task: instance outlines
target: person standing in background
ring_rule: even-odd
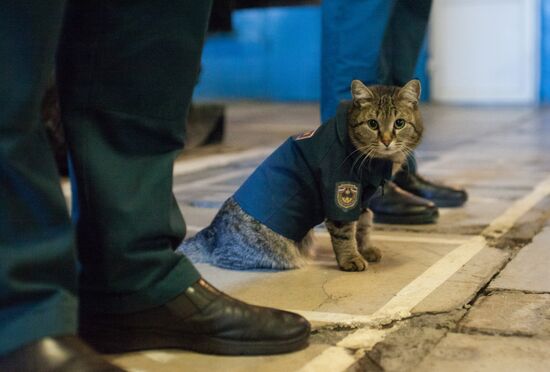
[[[323,123],[334,115],[339,102],[350,99],[349,86],[352,79],[358,79],[369,85],[377,84],[402,86],[413,77],[419,54],[426,34],[432,0],[322,0],[321,106],[321,118]],[[465,190],[429,181],[418,174],[414,155],[408,158],[407,165],[394,176],[393,182],[386,182],[383,195],[371,199],[370,207],[374,213],[374,222],[405,224],[432,223],[438,219],[438,207],[459,207],[467,201],[467,194]]]

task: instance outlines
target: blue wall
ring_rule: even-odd
[[[315,6],[284,8],[268,8],[234,11],[233,16],[234,33],[228,34],[212,35],[208,39],[204,49],[201,77],[195,93],[196,98],[241,98],[292,101],[310,101],[319,99],[320,49],[320,10]]]
[[[214,35],[209,37],[203,53],[203,70],[195,95],[198,99],[255,99],[285,101],[314,101],[319,99],[320,79],[320,8],[316,6],[289,7],[240,10],[233,13],[234,33],[227,35]],[[541,0],[541,47],[540,96],[542,102],[550,103],[550,0]],[[423,98],[427,99],[429,95],[428,75],[426,71],[427,52],[424,46],[415,75],[423,81]]]
[[[203,53],[202,73],[194,95],[199,99],[254,99],[280,101],[318,101],[320,96],[320,75],[321,21],[320,6],[301,6],[299,7],[281,7],[241,10],[233,12],[233,24],[234,32],[227,34],[212,35],[208,38]],[[415,75],[423,81],[423,98],[427,99],[429,92],[428,76],[425,68],[427,57],[425,46]]]

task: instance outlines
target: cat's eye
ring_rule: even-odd
[[[377,130],[379,127],[379,125],[377,121],[373,119],[371,119],[367,121],[367,125],[370,129],[375,130]]]
[[[402,129],[405,125],[406,123],[404,119],[397,119],[394,123],[394,128],[397,129]]]

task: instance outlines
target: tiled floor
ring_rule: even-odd
[[[246,301],[298,311],[313,321],[315,331],[309,349],[283,356],[259,357],[215,357],[180,351],[153,351],[111,357],[116,363],[132,371],[296,371],[342,371],[351,366],[362,366],[365,358],[375,344],[412,315],[451,312],[469,303],[501,268],[521,244],[537,232],[536,226],[543,225],[549,205],[543,203],[550,191],[547,178],[550,173],[550,110],[543,108],[479,108],[430,105],[423,107],[427,130],[424,141],[417,153],[420,171],[425,176],[465,186],[470,194],[469,202],[461,209],[442,209],[439,222],[433,225],[415,226],[377,225],[374,240],[384,253],[382,262],[370,265],[366,272],[350,273],[338,271],[326,233],[318,232],[316,258],[304,269],[281,272],[236,272],[199,264],[198,268],[208,280],[228,293]],[[228,104],[228,129],[226,143],[183,156],[177,166],[174,189],[191,233],[208,224],[219,206],[238,186],[270,150],[290,135],[316,127],[318,123],[318,107],[312,104],[290,105],[243,102]],[[437,370],[448,362],[436,356],[422,364],[428,370]],[[234,161],[220,166],[220,154],[236,154]],[[445,341],[454,347],[464,341],[459,334]],[[382,353],[377,366],[390,371],[395,364],[385,365]],[[490,367],[491,353],[484,355],[483,362]],[[479,337],[472,341],[482,346],[487,339]],[[381,324],[393,322],[393,327],[379,329]],[[525,225],[531,226],[531,233],[521,229]],[[515,346],[511,340],[502,350]]]

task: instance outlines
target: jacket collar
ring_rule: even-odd
[[[336,127],[338,138],[341,144],[348,145],[352,145],[348,135],[347,118],[351,103],[349,100],[344,102],[340,103],[337,109],[337,113],[335,118],[336,122]]]

